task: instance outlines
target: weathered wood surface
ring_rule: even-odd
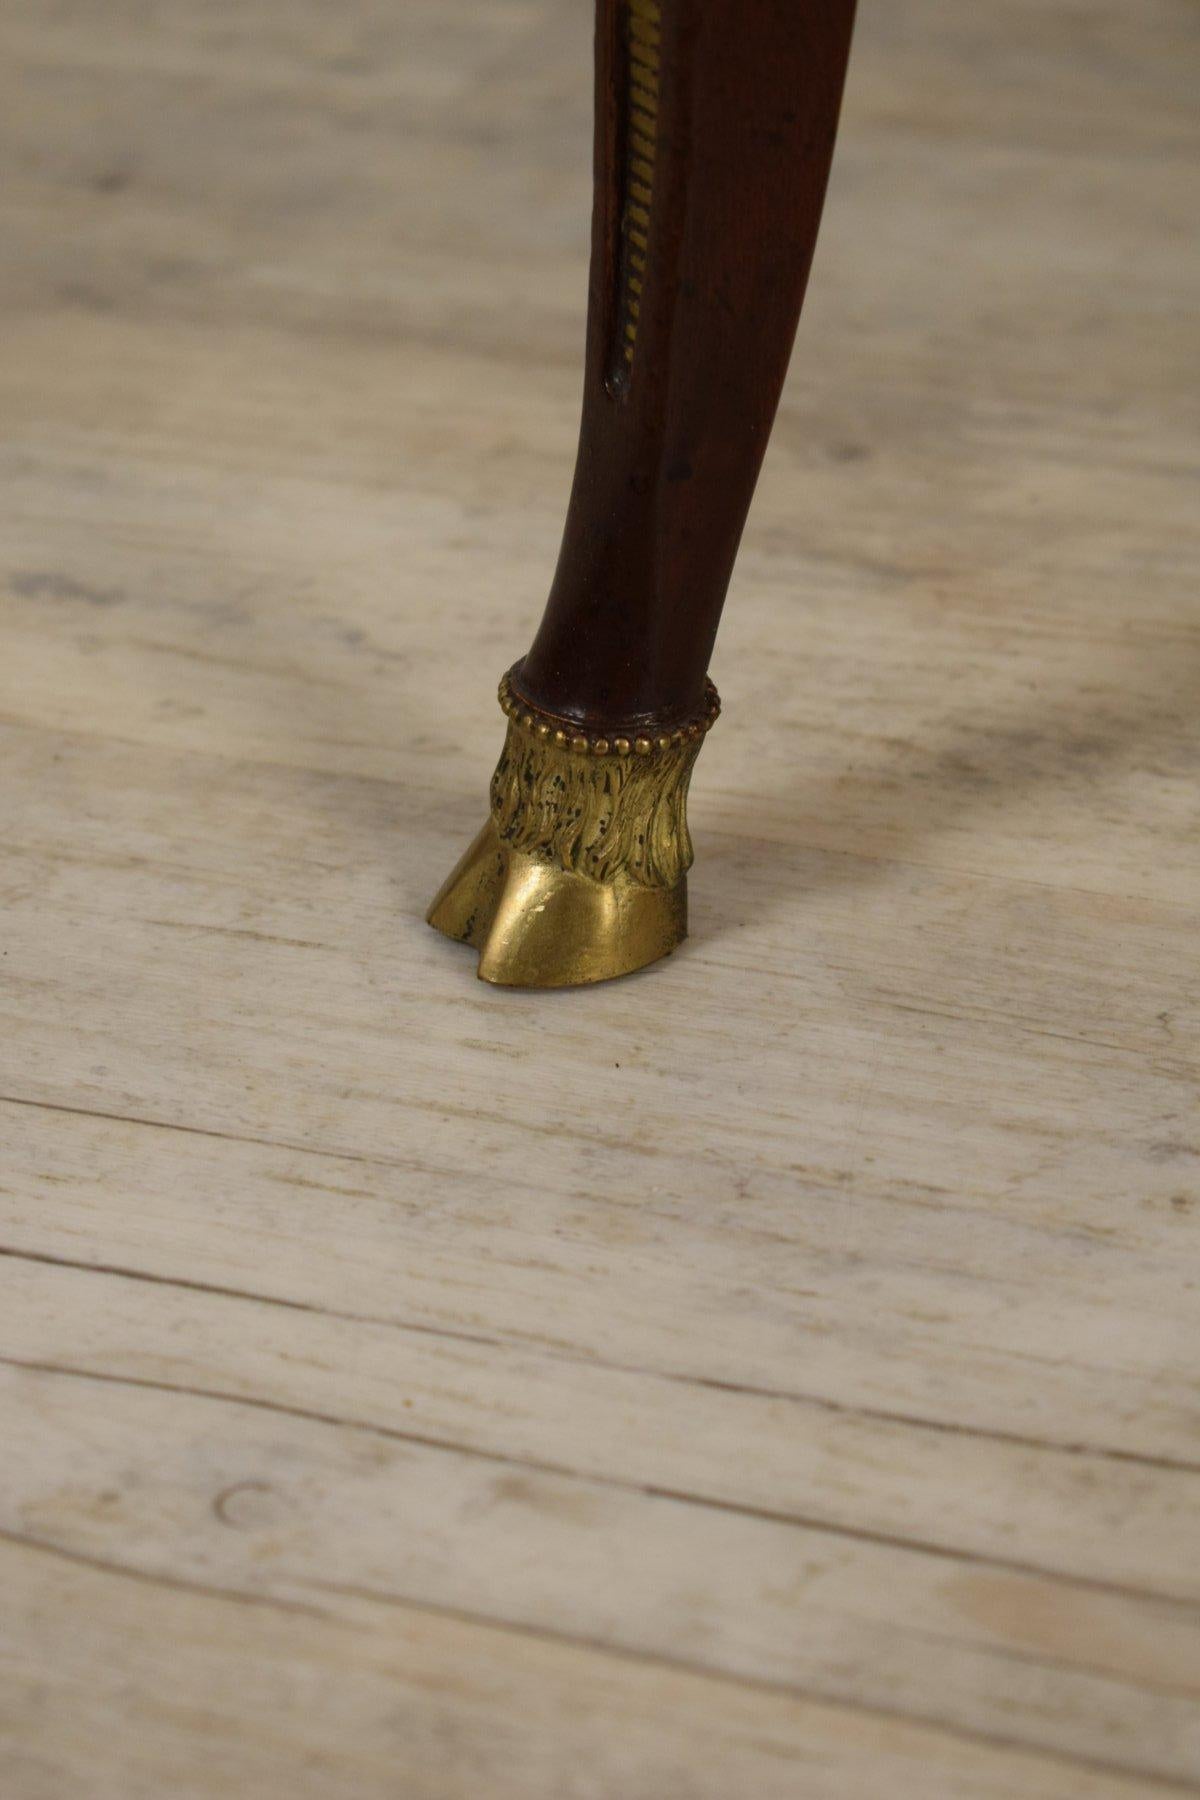
[[[1196,10],[1184,2],[865,6],[799,352],[738,569],[716,669],[728,708],[698,767],[692,942],[661,970],[593,993],[489,991],[420,918],[431,888],[476,823],[501,729],[492,686],[539,616],[561,528],[577,423],[589,197],[590,20],[575,0],[113,5],[13,0],[3,9],[0,657],[3,942],[0,946],[0,1786],[7,1800],[279,1800],[651,1800],[1128,1797],[1194,1789],[1200,1779],[1200,1233],[1195,342]]]

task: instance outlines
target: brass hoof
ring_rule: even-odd
[[[707,686],[703,714],[659,735],[588,735],[519,701],[506,675],[499,695],[508,723],[505,745],[492,780],[490,818],[439,892],[426,917],[436,930],[479,951],[478,976],[497,985],[549,988],[597,982],[633,972],[668,954],[685,939],[687,926],[686,874],[693,858],[686,809],[690,775],[704,736],[720,708],[714,687]]]
[[[548,988],[588,984],[628,974],[672,952],[686,935],[686,876],[670,889],[643,887],[621,876],[602,883],[503,844],[490,819],[442,888],[428,914],[428,922],[445,935],[479,951],[478,977],[501,986]]]

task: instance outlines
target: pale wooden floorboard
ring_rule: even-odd
[[[529,638],[553,563],[576,437],[590,166],[589,8],[563,0],[114,5],[12,3],[1,24],[0,711],[0,1789],[12,1798],[503,1800],[1117,1799],[1200,1788],[1200,1384],[1196,724],[1200,698],[1194,351],[1197,16],[1187,3],[864,6],[828,213],[796,356],[714,668],[728,707],[696,776],[692,941],[667,967],[590,994],[497,994],[421,922],[423,904],[477,822],[499,737],[494,680]]]

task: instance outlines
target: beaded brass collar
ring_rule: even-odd
[[[572,723],[536,709],[515,692],[512,685],[513,668],[502,677],[498,691],[499,705],[507,717],[518,722],[542,740],[551,740],[560,748],[566,748],[577,754],[606,755],[648,755],[655,750],[662,751],[701,739],[717,720],[721,709],[719,694],[711,680],[706,680],[703,710],[692,719],[666,733],[628,736],[585,732]]]

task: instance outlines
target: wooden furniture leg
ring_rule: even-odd
[[[853,0],[598,0],[595,185],[584,404],[576,472],[556,576],[533,647],[502,679],[499,698],[509,721],[485,827],[433,902],[430,923],[479,950],[479,976],[503,984],[556,987],[627,973],[672,950],[686,934],[686,872],[693,859],[685,809],[690,771],[720,703],[706,673],[729,580],[784,379],[815,242],[833,147],[852,24]]]

